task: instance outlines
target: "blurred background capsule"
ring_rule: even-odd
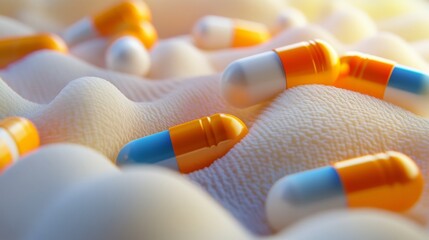
[[[97,36],[108,36],[113,34],[121,28],[123,24],[132,23],[138,23],[142,21],[147,21],[151,20],[151,14],[147,5],[141,1],[123,1],[91,17],[87,17],[79,21],[68,28],[64,31],[63,37],[68,45],[71,46],[75,45],[81,42]]]
[[[226,68],[222,76],[221,83],[222,93],[228,102],[235,106],[242,107],[248,107],[262,102],[271,98],[285,90],[297,86],[307,84],[316,84],[333,85],[339,74],[340,70],[340,63],[337,55],[335,51],[330,45],[323,41],[319,40],[311,41],[294,44],[234,61]]]
[[[0,121],[0,173],[4,170],[20,157],[25,154],[37,148],[40,143],[38,131],[32,122],[24,118],[18,117],[9,117]]]
[[[38,34],[26,36],[9,37],[0,39],[0,68],[4,68],[13,63],[25,57],[30,54],[39,50],[51,50],[59,52],[67,52],[68,50],[66,45],[61,38],[53,34]]]
[[[192,31],[192,35],[195,45],[200,48],[210,50],[230,48],[245,47],[251,46],[263,43],[270,39],[270,34],[267,27],[263,24],[239,19],[233,19],[217,16],[205,16],[196,23]]]
[[[139,23],[123,25],[116,35],[111,40],[106,50],[105,57],[105,66],[109,69],[129,74],[140,76],[146,76],[149,71],[151,64],[150,56],[148,52],[157,41],[157,32],[150,22],[145,21]]]
[[[117,164],[121,165],[126,164],[157,164],[185,173],[189,173],[209,166],[217,159],[224,155],[237,143],[246,135],[248,131],[246,126],[241,120],[234,116],[227,114],[213,114],[215,115],[194,120],[180,125],[174,126],[165,131],[148,136],[132,141],[124,146],[121,150],[117,158]]]
[[[273,229],[280,230],[286,226],[305,217],[319,212],[337,208],[349,208],[363,207],[378,208],[398,212],[407,210],[414,206],[422,194],[424,182],[418,166],[407,156],[399,152],[389,151],[385,153],[374,154],[337,162],[332,165],[289,175],[276,182],[268,193],[266,204],[267,219]]]

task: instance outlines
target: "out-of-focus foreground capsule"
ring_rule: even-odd
[[[52,34],[39,34],[35,35],[25,36],[9,37],[0,39],[0,68],[4,68],[13,63],[36,51],[41,50],[52,50],[60,52],[68,52],[67,47],[63,40],[57,36]]]
[[[332,85],[338,77],[340,70],[340,64],[339,59],[335,51],[326,42],[319,40],[298,43],[234,61],[226,69],[223,74],[221,82],[222,92],[227,101],[236,106],[241,107],[247,107],[261,102],[268,99],[285,90],[299,85],[310,84],[319,84]]]
[[[183,173],[189,173],[206,167],[210,165],[217,159],[224,155],[237,143],[246,135],[248,131],[246,126],[241,120],[234,116],[227,114],[215,114],[211,116],[198,119],[179,125],[172,127],[165,131],[148,136],[132,141],[124,146],[117,157],[117,161],[118,165],[132,163],[157,164],[177,170]]]
[[[394,211],[404,211],[410,209],[417,201],[422,193],[424,182],[418,166],[407,156],[399,152],[389,151],[388,152],[365,156],[338,162],[330,166],[306,171],[286,176],[275,183],[268,195],[266,205],[268,223],[276,230],[280,230],[287,225],[308,215],[335,208],[358,207],[368,207],[379,208]]]
[[[227,48],[246,47],[264,43],[270,39],[270,34],[268,28],[262,24],[244,20],[233,19],[217,16],[207,16],[200,19],[193,28],[192,36],[197,47],[210,50]]]
[[[108,36],[113,34],[125,24],[132,23],[138,23],[142,21],[149,21],[151,18],[151,14],[147,5],[140,1],[124,1],[107,9],[92,17],[88,17],[81,20],[69,27],[65,32],[63,36],[67,44],[71,46],[99,35],[104,36]]]
[[[28,120],[24,118],[18,117],[10,117],[3,119],[0,123],[0,172],[10,165],[15,161],[21,156],[33,150],[38,147],[40,142],[38,132],[36,128],[33,123]]]
[[[342,68],[342,72],[334,85],[337,87],[355,91],[375,97],[397,105],[422,116],[429,117],[429,75],[414,69],[399,65],[391,61],[373,56],[357,53],[349,53],[341,58]]]
[[[150,68],[151,63],[149,54],[147,49],[149,49],[154,45],[157,40],[157,33],[151,22],[142,22],[138,24],[131,24],[120,30],[118,34],[114,36],[106,51],[105,60],[105,64],[107,68],[113,70],[134,75],[143,76],[147,74]]]

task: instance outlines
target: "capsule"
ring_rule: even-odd
[[[124,28],[119,30],[119,33],[112,38],[111,42],[107,48],[105,56],[105,64],[108,69],[130,74],[141,76],[145,76],[149,71],[151,63],[148,51],[157,41],[157,33],[151,22],[142,22],[137,24],[131,24],[124,26]]]
[[[11,117],[3,119],[0,123],[0,173],[4,170],[21,156],[33,150],[39,146],[39,137],[38,132],[36,128],[33,123],[28,120],[24,118],[18,117]]]
[[[339,77],[334,86],[358,92],[378,98],[394,104],[422,116],[429,117],[429,75],[418,70],[396,64],[389,60],[359,53],[350,53],[340,58],[342,66],[342,72]]]
[[[81,20],[69,27],[65,32],[63,37],[68,45],[71,46],[97,36],[108,36],[115,33],[126,24],[130,23],[134,24],[143,21],[150,21],[151,17],[151,14],[148,6],[141,1],[124,1],[101,12],[92,17],[88,17]]]
[[[262,24],[244,20],[233,19],[217,16],[206,16],[199,20],[194,27],[192,32],[192,36],[197,47],[209,50],[231,48],[246,47],[264,43],[270,39],[270,34],[268,28]]]
[[[182,173],[189,173],[206,167],[210,165],[217,159],[224,155],[237,143],[246,135],[248,131],[246,126],[241,120],[234,116],[227,114],[218,113],[209,117],[205,117],[172,127],[167,130],[132,141],[124,146],[117,157],[117,163],[120,165],[133,163],[156,164],[176,170]]]
[[[340,63],[336,53],[328,44],[320,40],[311,41],[298,43],[234,61],[227,67],[222,76],[221,85],[223,95],[229,103],[238,107],[247,107],[256,104],[273,97],[286,89],[305,84],[316,84],[333,85],[339,74],[340,70]]]
[[[388,152],[365,156],[338,162],[333,165],[289,175],[276,182],[269,192],[266,205],[268,223],[276,230],[280,230],[287,225],[311,214],[335,208],[351,208],[364,207],[379,208],[398,212],[408,210],[415,204],[422,194],[424,182],[418,166],[407,156],[399,152],[389,151]]]
[[[25,36],[9,37],[0,39],[0,68],[4,68],[15,62],[36,51],[41,50],[52,50],[60,52],[67,52],[67,47],[63,40],[57,36],[52,34],[39,34],[35,35]]]

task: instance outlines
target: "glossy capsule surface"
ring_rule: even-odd
[[[9,117],[0,121],[0,173],[4,170],[21,156],[33,150],[39,146],[39,136],[38,132],[36,128],[31,121],[24,118],[18,117]]]
[[[399,65],[391,61],[373,56],[360,53],[350,53],[341,57],[342,71],[339,78],[335,83],[336,87],[342,88],[358,92],[378,98],[397,105],[422,116],[429,117],[429,74],[415,69]]]
[[[58,36],[51,34],[37,34],[35,35],[24,36],[10,37],[0,39],[0,68],[4,68],[13,63],[21,59],[30,54],[39,50],[51,50],[61,52],[67,52],[67,47],[65,43]]]
[[[67,44],[74,45],[97,36],[109,36],[116,33],[118,29],[123,28],[123,25],[132,24],[137,24],[143,21],[150,21],[151,17],[151,14],[148,6],[141,1],[124,1],[107,9],[91,17],[84,18],[71,26],[67,29],[63,36]]]
[[[200,19],[193,28],[192,36],[197,47],[210,50],[219,49],[243,47],[251,46],[263,43],[269,40],[271,36],[267,27],[262,24],[254,22],[217,16],[207,16]]]
[[[124,146],[117,157],[117,164],[121,165],[133,163],[156,164],[180,171],[182,173],[189,173],[206,167],[210,165],[217,159],[224,155],[237,143],[246,135],[248,131],[246,126],[241,120],[234,116],[227,114],[215,114],[211,116],[198,119],[179,125],[172,127],[165,131],[148,136],[132,141]]]
[[[275,230],[280,230],[287,225],[304,217],[318,212],[335,208],[372,207],[395,211],[404,211],[409,209],[415,204],[422,194],[424,182],[418,166],[407,156],[399,152],[389,151],[384,153],[375,154],[337,162],[330,166],[320,168],[289,175],[276,182],[269,192],[266,205],[267,217],[270,224]]]
[[[333,48],[323,41],[319,40],[314,40],[290,45],[267,52],[244,58],[233,62],[227,67],[222,76],[221,85],[223,95],[229,103],[238,107],[247,107],[269,99],[287,89],[297,86],[307,84],[317,84],[332,85],[338,77],[340,70],[340,63],[337,55]]]

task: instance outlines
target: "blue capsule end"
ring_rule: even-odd
[[[169,132],[168,130],[161,132],[138,139],[132,141],[127,144],[122,148],[117,157],[116,161],[118,165],[131,164],[151,164],[172,165],[176,164],[175,161],[175,156]]]

